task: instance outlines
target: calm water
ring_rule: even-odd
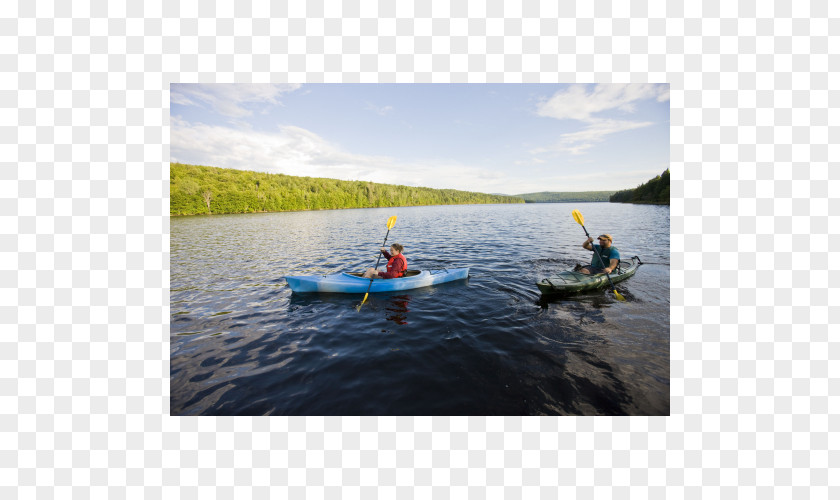
[[[552,204],[446,206],[186,217],[171,218],[171,413],[177,415],[625,415],[669,415],[670,207],[600,203]],[[469,280],[409,291],[372,295],[358,313],[359,294],[292,294],[282,276],[332,273],[373,267],[391,214],[399,217],[387,243],[403,243],[410,269],[471,267]],[[611,233],[623,258],[638,255],[644,263],[634,277],[616,286],[627,302],[618,302],[608,289],[551,301],[542,298],[535,283],[555,271],[590,261],[591,254],[580,247],[586,235],[570,214],[575,207],[583,213],[589,234]]]

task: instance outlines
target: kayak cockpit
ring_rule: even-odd
[[[408,277],[412,277],[420,275],[422,271],[418,270],[407,270],[402,278]],[[344,274],[351,276],[356,277],[362,278],[365,273],[357,272],[345,272]],[[398,279],[400,278],[395,278]]]

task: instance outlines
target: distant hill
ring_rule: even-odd
[[[610,197],[616,191],[589,191],[587,192],[544,192],[530,193],[515,195],[525,200],[526,203],[548,203],[571,202],[608,202]]]
[[[170,163],[170,215],[179,215],[289,211],[348,208],[360,208],[429,205],[509,203],[523,203],[523,199],[516,197],[492,195],[458,190],[403,186],[359,181],[343,181],[334,179],[303,177],[201,166]]]
[[[670,205],[670,174],[668,168],[663,173],[634,189],[631,189],[619,191],[610,197],[609,202],[633,203],[646,204],[665,204]]]

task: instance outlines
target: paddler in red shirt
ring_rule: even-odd
[[[380,251],[388,261],[385,272],[377,272],[375,268],[370,268],[364,273],[363,277],[369,279],[389,279],[402,277],[407,269],[407,258],[402,254],[403,246],[397,243],[390,245],[390,254],[384,246]]]

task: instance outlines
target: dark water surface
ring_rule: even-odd
[[[669,415],[670,207],[600,203],[548,204],[445,206],[182,217],[171,217],[170,367],[172,415]],[[282,276],[360,271],[373,266],[391,214],[399,217],[387,243],[403,243],[410,269],[470,267],[470,279],[417,290],[372,295],[358,313],[361,294],[292,294]],[[590,260],[591,254],[580,247],[586,236],[570,213],[579,208],[591,235],[609,232],[624,259],[637,254],[645,263],[633,277],[616,286],[627,302],[618,302],[608,289],[561,299],[542,299],[535,282],[555,272]]]

